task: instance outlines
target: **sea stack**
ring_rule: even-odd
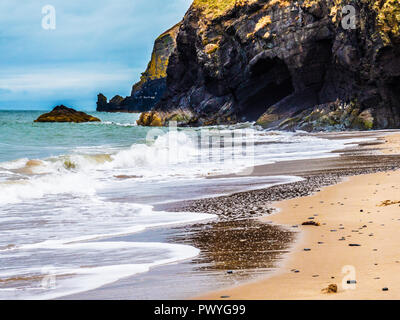
[[[163,95],[167,85],[166,81],[167,77],[167,69],[170,57],[176,48],[176,40],[179,30],[181,24],[179,23],[174,26],[160,35],[155,41],[151,58],[146,70],[142,74],[139,82],[133,85],[130,96],[124,97],[117,95],[108,101],[107,97],[100,93],[98,96],[97,107],[97,111],[104,112],[142,112],[149,111],[159,102]]]
[[[101,120],[97,118],[87,114],[83,112],[77,111],[71,108],[62,105],[56,107],[50,112],[42,115],[34,122],[72,122],[76,123],[91,122],[100,122]]]

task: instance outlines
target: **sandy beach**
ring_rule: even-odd
[[[277,176],[297,176],[304,180],[283,183],[255,190],[257,186],[254,182],[248,185],[249,190],[232,194],[156,205],[155,210],[208,213],[217,215],[219,219],[197,224],[150,230],[145,232],[116,238],[111,240],[136,242],[151,239],[163,242],[189,245],[200,249],[200,255],[193,259],[152,269],[144,275],[130,277],[97,289],[61,298],[66,299],[279,299],[383,299],[396,298],[396,268],[400,268],[400,253],[396,258],[396,243],[387,239],[396,239],[398,203],[380,207],[382,201],[399,201],[396,182],[400,172],[400,156],[393,151],[400,140],[400,134],[392,131],[369,131],[362,132],[320,133],[321,137],[329,139],[351,139],[352,143],[343,149],[334,151],[337,157],[284,161],[257,166],[248,178],[266,179],[273,184]],[[321,291],[333,283],[338,287],[338,293],[326,294]],[[320,226],[301,226],[306,221],[317,222]],[[347,280],[356,280],[355,284],[347,284]],[[354,139],[360,139],[360,143],[354,144]]]
[[[400,170],[347,177],[338,184],[326,187],[309,196],[272,203],[280,212],[261,219],[297,231],[297,239],[280,268],[267,278],[232,288],[206,294],[197,298],[204,299],[275,299],[400,299],[400,254],[398,248],[400,237],[398,230],[400,226],[400,197],[399,188]],[[386,154],[394,154],[399,151],[400,134],[384,136],[385,143],[381,151]],[[327,293],[324,289],[332,284],[337,286],[337,293]],[[320,226],[301,225],[308,221],[314,222]]]

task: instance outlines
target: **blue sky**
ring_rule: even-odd
[[[103,92],[109,99],[116,94],[126,96],[130,94],[132,84],[137,81],[148,63],[155,38],[160,34],[182,19],[192,0],[44,0],[1,0],[0,5],[0,109],[49,109],[60,103],[80,109],[94,110],[98,92]],[[52,5],[56,11],[56,30],[46,30],[42,28],[42,8],[47,5]]]

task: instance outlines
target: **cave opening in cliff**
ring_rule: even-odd
[[[291,94],[295,91],[291,75],[289,70],[285,63],[281,59],[275,58],[261,58],[251,66],[251,76],[249,85],[247,86],[248,94],[240,103],[240,111],[238,115],[242,121],[255,121],[270,107]]]

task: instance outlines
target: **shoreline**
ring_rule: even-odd
[[[302,299],[399,299],[400,287],[396,282],[396,275],[400,269],[400,254],[396,254],[396,240],[400,243],[400,238],[397,234],[396,223],[400,223],[395,211],[400,197],[396,197],[396,183],[400,178],[400,172],[397,167],[379,172],[350,175],[332,185],[323,187],[314,194],[273,202],[273,207],[277,208],[277,213],[259,218],[265,223],[271,223],[290,230],[298,230],[296,239],[282,263],[274,273],[255,281],[207,293],[195,298],[208,300],[223,299],[266,299],[270,300],[281,299],[295,300]],[[400,134],[381,137],[385,142],[382,154],[398,153],[400,144]],[[330,285],[337,285],[338,292],[329,294],[322,291]],[[305,221],[317,221],[321,226],[301,226]]]
[[[167,242],[191,245],[201,250],[200,256],[186,261],[181,261],[176,264],[157,267],[149,271],[146,275],[134,276],[95,290],[61,298],[62,299],[107,299],[111,297],[119,299],[143,298],[148,299],[182,299],[201,295],[204,297],[213,291],[272,277],[285,266],[287,254],[299,240],[292,239],[297,229],[282,228],[280,224],[271,224],[262,222],[262,217],[273,212],[271,203],[278,200],[291,199],[307,196],[326,186],[337,184],[343,177],[400,168],[400,157],[389,155],[378,155],[376,146],[381,144],[382,132],[367,132],[365,137],[361,131],[356,133],[344,133],[345,136],[361,138],[377,138],[373,141],[361,142],[359,146],[333,152],[338,154],[338,157],[319,158],[308,160],[293,160],[258,166],[251,176],[255,177],[283,175],[300,176],[306,180],[283,184],[262,189],[240,192],[224,196],[218,196],[186,201],[166,203],[155,206],[155,210],[176,211],[182,212],[189,211],[217,214],[219,218],[216,222],[174,228],[169,230],[163,242]],[[147,235],[139,234],[122,239],[126,241],[138,241]],[[166,230],[149,230],[152,239],[159,231],[162,235]],[[172,283],[176,283],[181,288],[172,293],[170,289]],[[194,287],[189,290],[184,286],[188,280]],[[234,274],[228,274],[227,270],[233,270]],[[270,242],[278,241],[275,247]],[[234,230],[247,230],[238,233]],[[248,207],[249,202],[254,207]],[[204,281],[209,284],[204,286]],[[141,289],[145,294],[140,294]],[[272,216],[268,215],[270,221]]]

